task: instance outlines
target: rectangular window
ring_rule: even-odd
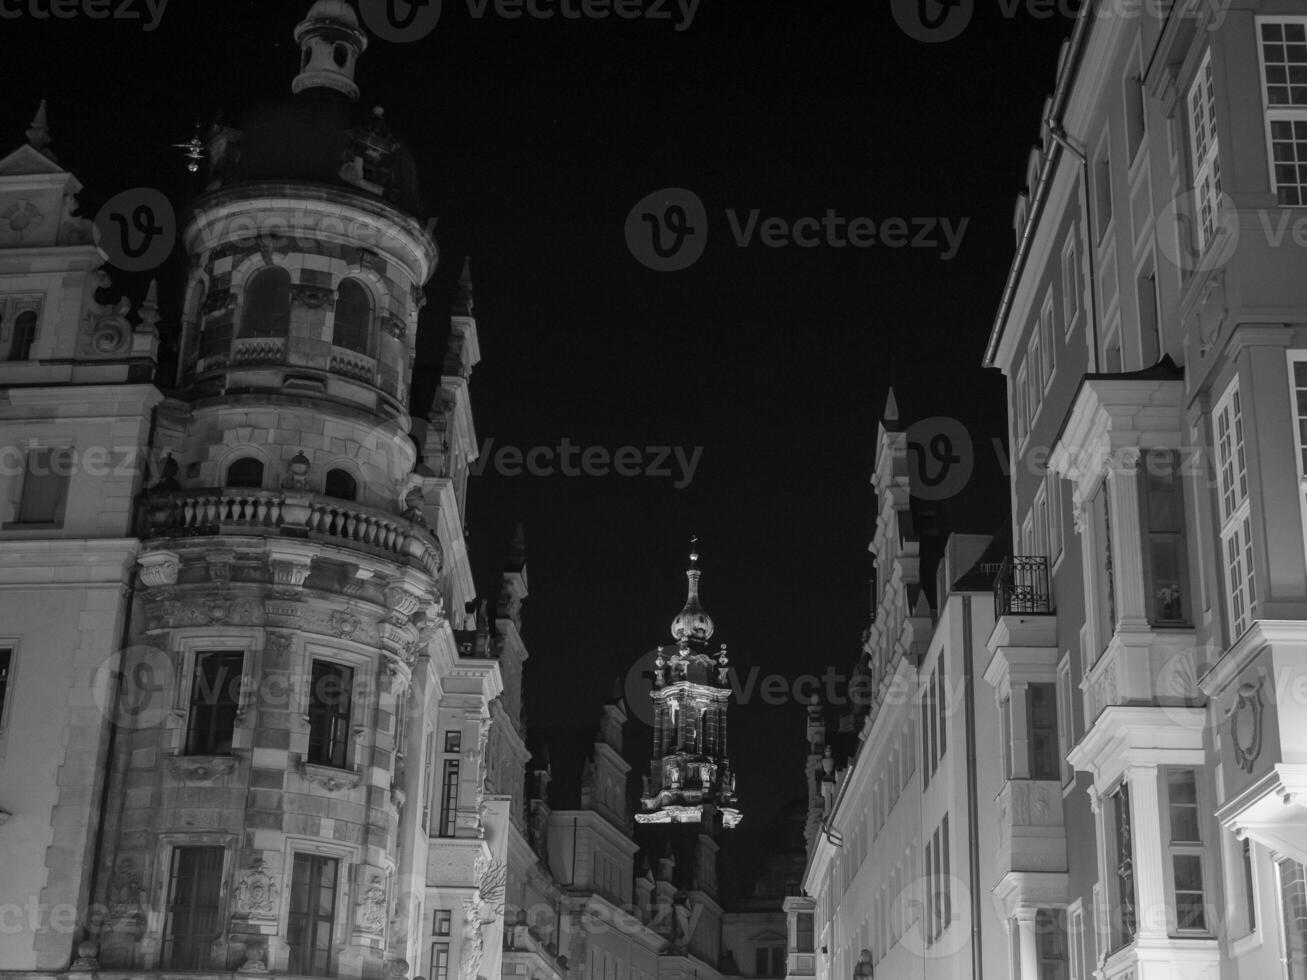
[[[1114,374],[1123,372],[1123,359],[1120,324],[1118,320],[1108,331],[1104,344],[1104,355],[1102,369],[1105,373]]]
[[[308,763],[340,768],[346,768],[349,742],[353,676],[353,669],[333,662],[314,660],[312,664],[312,685],[310,693]]]
[[[1041,311],[1040,322],[1040,332],[1042,356],[1041,362],[1042,387],[1046,391],[1050,384],[1056,369],[1056,353],[1055,348],[1056,330],[1053,295],[1051,289],[1046,297]]]
[[[1153,449],[1145,453],[1139,484],[1142,497],[1140,504],[1143,533],[1145,588],[1149,601],[1149,620],[1154,625],[1184,625],[1189,623],[1189,573],[1186,542],[1184,496],[1179,452]]]
[[[1000,725],[1002,770],[1006,779],[1011,779],[1013,774],[1012,755],[1011,703],[1009,697],[1005,697],[1000,700]]]
[[[1047,501],[1048,526],[1047,535],[1050,564],[1061,555],[1064,547],[1062,512],[1062,486],[1058,474],[1052,470],[1048,470],[1045,475],[1045,497]]]
[[[1187,98],[1190,144],[1190,168],[1197,211],[1196,218],[1197,246],[1201,254],[1216,237],[1220,196],[1222,191],[1218,138],[1216,124],[1214,78],[1211,51],[1209,49],[1201,62]]]
[[[10,678],[13,661],[13,650],[8,648],[0,648],[0,734],[5,731],[9,722],[9,708],[7,699],[10,686]]]
[[[1214,438],[1220,492],[1221,544],[1227,579],[1227,609],[1231,643],[1241,635],[1255,617],[1257,596],[1252,551],[1251,523],[1245,442],[1240,391],[1237,379],[1229,387],[1214,411]]]
[[[440,837],[454,837],[456,833],[459,798],[460,759],[456,757],[444,759],[442,771],[441,792],[441,805],[438,832]],[[450,751],[452,743],[454,752],[459,750],[458,733],[446,733],[446,752]],[[451,735],[454,740],[451,744]]]
[[[1113,861],[1115,877],[1114,886],[1116,902],[1116,912],[1111,918],[1113,949],[1119,949],[1133,941],[1136,929],[1135,883],[1134,876],[1129,789],[1123,784],[1109,799],[1113,828]]]
[[[1285,942],[1285,962],[1288,980],[1307,980],[1307,867],[1293,860],[1285,859],[1278,864],[1280,883],[1282,926]]]
[[[1240,843],[1240,859],[1245,906],[1245,922],[1248,933],[1256,932],[1257,928],[1256,901],[1256,892],[1253,867],[1252,841],[1246,837]]]
[[[1062,258],[1062,284],[1064,315],[1064,325],[1067,336],[1071,334],[1080,311],[1081,299],[1081,281],[1076,237],[1077,231],[1074,225],[1069,232]]]
[[[1178,931],[1206,931],[1203,855],[1197,779],[1195,769],[1172,769],[1167,771],[1168,808],[1170,832],[1170,846],[1176,915],[1176,927]]]
[[[1018,372],[1013,392],[1016,435],[1018,447],[1024,444],[1029,433],[1031,412],[1029,398],[1029,382],[1027,374],[1028,365],[1024,365]]]
[[[1029,395],[1031,422],[1032,427],[1041,406],[1044,389],[1044,360],[1040,335],[1040,327],[1038,322],[1035,326],[1035,331],[1029,343],[1027,363],[1028,367]]]
[[[309,854],[296,854],[294,858],[287,935],[290,951],[288,973],[325,977],[332,975],[333,939],[339,877],[339,859]]]
[[[243,652],[218,651],[197,653],[189,709],[189,715],[184,755],[226,755],[231,753],[233,736],[239,711],[244,659]]]
[[[1136,279],[1141,349],[1141,367],[1145,368],[1156,365],[1161,358],[1162,347],[1160,329],[1160,314],[1155,271],[1150,266]]]
[[[1095,215],[1097,221],[1099,244],[1101,244],[1113,216],[1113,210],[1110,159],[1105,151],[1094,167]]]
[[[428,731],[424,745],[423,786],[423,806],[421,822],[422,831],[429,833],[430,815],[434,807],[434,775],[436,763],[435,740],[435,732]]]
[[[796,915],[796,951],[802,953],[814,953],[814,914],[809,912],[801,912]]]
[[[936,703],[936,709],[938,717],[939,741],[937,758],[942,758],[947,750],[948,739],[947,735],[948,699],[945,681],[945,661],[941,655],[938,665],[936,675],[937,688]]]
[[[1058,702],[1057,720],[1059,733],[1061,765],[1061,778],[1064,786],[1068,785],[1074,780],[1074,770],[1067,758],[1075,743],[1075,737],[1072,722],[1073,696],[1069,656],[1060,666],[1057,679]]]
[[[1068,910],[1067,923],[1069,980],[1082,980],[1085,962],[1083,909],[1078,902]]]
[[[1042,486],[1037,493],[1033,504],[1032,549],[1028,554],[1045,557],[1051,559],[1048,530],[1049,530],[1048,502],[1046,489]]]
[[[1307,206],[1307,20],[1295,20],[1259,21],[1264,104],[1269,140],[1272,182],[1282,206]]]
[[[1067,980],[1067,952],[1062,915],[1059,911],[1048,909],[1039,909],[1036,916],[1036,932],[1038,952],[1038,980]]]
[[[1029,685],[1027,689],[1027,733],[1030,755],[1030,777],[1036,780],[1055,780],[1060,778],[1055,684],[1038,683]]]
[[[449,980],[450,942],[445,941],[431,943],[431,961],[429,975],[430,980]]]
[[[39,448],[27,451],[15,521],[15,525],[62,526],[72,469],[72,450],[68,448]]]
[[[1141,77],[1132,74],[1124,79],[1124,102],[1128,157],[1132,161],[1136,158],[1144,140],[1146,123],[1144,85]],[[1136,57],[1131,61],[1137,61]]]
[[[1098,654],[1106,649],[1114,634],[1116,625],[1111,536],[1111,518],[1106,487],[1100,487],[1091,503],[1093,522],[1094,552],[1094,564],[1096,579],[1096,606],[1095,610],[1098,636]]]
[[[452,910],[446,909],[437,909],[433,911],[433,920],[432,935],[439,937],[446,937],[451,935],[452,915]]]
[[[162,964],[170,969],[203,970],[221,966],[212,962],[212,945],[223,933],[219,907],[224,855],[223,846],[188,846],[174,848],[170,868],[162,956]]]

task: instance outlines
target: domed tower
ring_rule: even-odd
[[[477,885],[493,869],[502,841],[488,824],[498,810],[484,800],[482,755],[500,674],[493,660],[461,652],[453,634],[474,594],[461,525],[468,462],[476,457],[467,381],[479,356],[470,306],[461,302],[451,320],[451,349],[421,449],[410,434],[409,393],[423,288],[437,265],[437,246],[417,218],[418,190],[412,158],[376,109],[359,113],[354,72],[367,39],[349,3],[319,0],[294,32],[302,53],[292,95],[251,113],[243,130],[218,126],[208,139],[209,181],[182,221],[189,262],[176,389],[157,411],[154,440],[162,462],[145,498],[137,609],[121,682],[159,711],[122,723],[111,778],[122,792],[105,827],[95,894],[109,912],[98,930],[100,967],[121,969],[279,972],[348,978],[405,976],[425,972],[430,926],[422,909],[494,903]],[[456,857],[429,864],[452,869],[439,894],[427,873],[429,851],[458,844]],[[497,973],[498,935],[486,935],[467,953]],[[160,680],[145,693],[132,689],[144,675]]]
[[[688,588],[686,604],[672,622],[671,632],[676,645],[658,648],[654,684],[651,696],[654,702],[654,751],[642,812],[635,818],[642,823],[699,823],[710,833],[734,827],[740,819],[727,750],[727,711],[731,693],[725,644],[711,652],[709,645],[715,626],[699,599],[699,555],[692,550],[687,574]]]

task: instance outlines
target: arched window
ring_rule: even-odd
[[[354,501],[357,496],[357,483],[354,477],[348,472],[342,469],[332,469],[327,474],[325,479],[324,492],[328,496],[343,500]]]
[[[36,334],[37,318],[35,312],[29,310],[19,315],[15,322],[13,339],[9,355],[9,361],[25,361],[29,359],[31,350]]]
[[[290,298],[290,276],[286,270],[279,268],[266,268],[253,275],[246,285],[240,335],[244,337],[285,337],[289,328]]]
[[[263,487],[264,464],[258,458],[250,456],[238,459],[229,466],[227,473],[226,486],[230,488],[239,488],[258,489]]]
[[[365,355],[369,353],[372,315],[372,303],[368,290],[356,281],[346,279],[339,287],[336,301],[333,340],[334,345]]]

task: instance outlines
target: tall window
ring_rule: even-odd
[[[429,832],[430,826],[430,815],[433,808],[434,774],[436,764],[435,735],[434,731],[427,731],[424,747],[423,778],[422,786],[423,792],[423,805],[421,821],[421,827],[424,832]]]
[[[372,303],[368,290],[357,281],[345,279],[338,289],[334,316],[333,345],[366,355],[370,350]]]
[[[1254,880],[1252,841],[1246,837],[1239,844],[1240,858],[1241,882],[1244,894],[1245,907],[1244,912],[1246,931],[1250,933],[1257,931],[1256,897],[1255,878]]]
[[[1012,741],[1011,704],[1010,697],[1003,697],[1000,701],[999,707],[1000,719],[1001,755],[1002,769],[1005,779],[1011,779],[1013,774],[1012,755]]]
[[[432,935],[434,939],[431,945],[429,980],[449,980],[450,954],[450,943],[452,912],[447,909],[438,909],[433,912],[433,922]]]
[[[1070,661],[1068,656],[1059,668],[1057,683],[1058,703],[1057,720],[1059,733],[1061,765],[1061,777],[1064,787],[1074,780],[1074,770],[1067,758],[1075,743],[1075,737],[1072,724],[1073,694],[1071,678]]]
[[[196,657],[185,746],[185,755],[217,755],[230,753],[240,702],[240,687],[243,670],[244,655],[238,651],[200,652]]]
[[[1081,297],[1081,284],[1078,251],[1076,241],[1076,230],[1073,226],[1069,233],[1062,257],[1062,283],[1065,332],[1069,335],[1073,328],[1080,311]]]
[[[1124,784],[1108,798],[1112,823],[1113,862],[1115,877],[1114,887],[1116,902],[1115,914],[1111,916],[1110,921],[1114,950],[1133,942],[1136,930],[1135,888],[1129,790]]]
[[[1133,162],[1143,144],[1146,128],[1144,84],[1142,78],[1137,74],[1132,74],[1123,79],[1125,118],[1128,158]],[[1137,62],[1137,57],[1132,57],[1132,61]]]
[[[352,698],[353,670],[343,665],[327,661],[314,660],[312,664],[311,685],[309,704],[309,730],[308,762],[338,768],[346,768],[349,741]]]
[[[1111,517],[1106,486],[1101,486],[1091,502],[1093,524],[1096,594],[1095,610],[1098,636],[1098,653],[1104,651],[1114,635],[1116,623],[1111,536]]]
[[[1056,368],[1056,353],[1055,349],[1056,331],[1053,295],[1050,289],[1042,307],[1039,324],[1042,351],[1041,366],[1042,387],[1047,390]]]
[[[1200,252],[1206,249],[1216,236],[1219,204],[1222,187],[1215,110],[1215,96],[1211,50],[1203,58],[1189,92],[1187,100],[1190,136],[1190,165],[1197,212],[1197,244]]]
[[[294,859],[287,933],[287,940],[290,950],[288,969],[290,973],[324,977],[332,975],[333,966],[333,936],[339,874],[339,860],[319,855],[296,854]]]
[[[1030,778],[1037,780],[1054,780],[1060,777],[1060,761],[1058,747],[1056,700],[1056,684],[1037,683],[1027,686],[1027,733],[1030,756]]]
[[[755,976],[767,978],[780,977],[785,976],[785,950],[780,947],[756,947],[755,952]]]
[[[801,912],[796,914],[796,951],[800,953],[811,953],[815,951],[814,928],[814,914],[810,912]]]
[[[1191,769],[1172,769],[1167,772],[1168,805],[1170,832],[1170,846],[1176,914],[1176,927],[1178,931],[1205,931],[1207,927],[1204,893],[1203,847],[1196,771]]]
[[[29,310],[18,315],[15,321],[13,337],[9,353],[8,360],[16,362],[28,360],[36,336],[37,324],[37,316],[36,312]]]
[[[1146,595],[1149,599],[1149,619],[1153,625],[1175,625],[1189,623],[1189,589],[1184,510],[1183,482],[1180,472],[1180,457],[1177,452],[1154,449],[1143,457],[1139,484],[1142,495],[1140,508],[1144,534],[1144,562]]]
[[[1060,914],[1051,909],[1039,909],[1036,915],[1036,931],[1039,962],[1038,967],[1039,980],[1067,980],[1067,956],[1066,939]]]
[[[0,733],[4,732],[8,726],[9,720],[8,696],[13,658],[13,649],[3,648],[0,651]]]
[[[1279,862],[1282,925],[1285,938],[1285,961],[1288,980],[1307,980],[1307,867],[1293,860],[1286,859]]]
[[[246,284],[240,331],[241,337],[285,337],[289,331],[290,309],[290,275],[285,269],[274,267],[263,269],[253,275]]]
[[[926,886],[928,890],[927,901],[927,945],[933,944],[951,924],[951,916],[949,816],[945,814],[940,826],[936,829],[926,848],[925,857]]]
[[[1231,642],[1241,635],[1255,616],[1257,598],[1254,566],[1252,559],[1251,521],[1241,400],[1237,379],[1217,405],[1214,416],[1216,452],[1220,489],[1221,541],[1226,573],[1227,601]]]
[[[1022,366],[1017,375],[1013,391],[1015,429],[1018,448],[1024,444],[1028,434],[1030,425],[1030,410],[1028,373],[1029,363]]]
[[[1149,265],[1136,280],[1141,347],[1141,367],[1148,367],[1158,363],[1161,357],[1160,315],[1155,270]]]
[[[258,489],[262,488],[264,476],[264,465],[257,457],[247,456],[234,461],[228,468],[225,486],[232,488]]]
[[[73,450],[66,448],[41,448],[27,451],[15,523],[21,525],[61,526],[64,518],[67,495],[73,467]]]
[[[1097,223],[1099,244],[1101,244],[1113,216],[1111,161],[1105,148],[1094,167],[1095,215]],[[1103,145],[1106,147],[1106,138]]]
[[[1050,469],[1045,473],[1045,494],[1047,502],[1048,538],[1048,556],[1051,562],[1061,555],[1063,550],[1062,489],[1060,479],[1057,473]]]
[[[1271,153],[1271,174],[1280,204],[1288,206],[1307,206],[1307,21],[1297,20],[1265,21],[1259,22],[1265,106]]]
[[[445,756],[442,768],[441,795],[441,804],[439,824],[439,837],[454,837],[456,833],[459,798],[460,759],[458,755],[461,750],[461,734],[454,731],[445,732],[444,750]]]
[[[212,944],[223,933],[219,907],[224,851],[222,846],[187,846],[173,849],[169,879],[162,956],[164,965],[172,969],[195,970],[210,969],[220,965],[212,962]]]
[[[1068,953],[1068,972],[1069,980],[1082,980],[1082,972],[1085,966],[1084,927],[1083,909],[1078,902],[1068,910],[1067,923]]]
[[[1041,406],[1044,389],[1044,356],[1042,352],[1041,335],[1041,327],[1037,322],[1034,329],[1034,334],[1029,342],[1027,362],[1028,367],[1029,397],[1031,424],[1032,428]]]

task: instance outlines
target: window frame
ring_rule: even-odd
[[[1185,91],[1184,106],[1187,134],[1186,146],[1190,185],[1197,211],[1195,225],[1197,253],[1203,255],[1217,238],[1219,211],[1222,192],[1222,176],[1220,160],[1220,136],[1216,118],[1215,75],[1211,45],[1199,60],[1196,70]]]
[[[17,639],[0,637],[0,746],[2,746],[12,718],[12,708],[16,681],[19,646]]]
[[[1077,235],[1078,227],[1077,223],[1072,223],[1062,250],[1062,278],[1064,326],[1064,339],[1069,340],[1073,333],[1080,314],[1083,297],[1082,292]]]
[[[1163,869],[1166,893],[1170,901],[1168,917],[1172,935],[1178,937],[1207,937],[1214,934],[1210,906],[1213,882],[1208,854],[1210,843],[1205,840],[1204,813],[1207,808],[1206,790],[1198,768],[1189,766],[1169,766],[1159,768],[1158,775],[1163,829],[1167,856]],[[1179,921],[1180,908],[1174,867],[1178,859],[1197,860],[1202,885],[1198,892],[1203,922],[1201,926],[1181,927]],[[1192,809],[1198,840],[1190,841],[1176,840],[1174,836],[1174,810],[1179,806]],[[1177,804],[1171,797],[1171,776],[1177,773],[1188,773],[1193,779],[1194,803]]]
[[[30,354],[42,332],[45,293],[17,293],[0,296],[0,341],[6,342],[2,362],[7,363],[27,363],[31,361]],[[35,320],[32,339],[25,358],[17,359],[13,357],[18,319],[28,312],[34,314]]]
[[[71,442],[63,440],[29,441],[24,450],[22,471],[13,484],[12,519],[3,525],[3,530],[63,530],[67,519],[67,509],[75,467],[75,447]],[[49,454],[49,461],[44,468],[50,471],[44,475],[38,475],[39,479],[57,479],[51,512],[52,520],[35,520],[25,519],[24,509],[32,488],[29,483],[34,473],[33,458],[42,453]],[[53,465],[55,454],[66,460],[66,473],[55,472]]]
[[[197,649],[190,654],[190,666],[185,730],[182,734],[183,741],[180,755],[213,756],[234,754],[236,734],[242,724],[245,708],[244,692],[248,673],[248,653],[242,646],[235,648]],[[201,659],[206,657],[239,658],[240,669],[234,680],[236,687],[235,697],[230,704],[232,718],[229,735],[229,745],[226,752],[213,751],[215,746],[211,740],[203,745],[208,751],[191,751],[192,738],[195,733],[197,709],[207,708],[216,710],[216,705],[205,705],[197,702],[201,671]],[[230,693],[232,680],[223,685],[226,691]],[[208,738],[213,740],[214,732],[209,730]],[[211,720],[208,728],[213,729],[214,725]]]
[[[225,933],[225,885],[230,849],[223,841],[178,842],[170,846],[166,864],[163,869],[165,886],[162,895],[163,914],[160,929],[160,963],[163,968],[173,970],[214,970],[220,965],[212,961],[212,942]],[[178,948],[173,944],[172,927],[178,906],[174,903],[174,890],[177,885],[180,859],[183,854],[201,851],[216,851],[218,855],[218,866],[210,884],[213,892],[211,909],[217,932],[208,943],[188,932],[187,937],[194,946],[186,945],[186,952],[194,954],[199,962],[182,964],[174,960]],[[201,909],[191,904],[188,908],[192,919]]]
[[[355,742],[352,731],[361,723],[357,713],[360,708],[356,690],[360,682],[361,672],[355,663],[321,652],[308,652],[308,688],[305,693],[306,703],[305,715],[309,718],[308,742],[304,756],[305,763],[335,769],[350,770],[355,762]],[[348,709],[343,715],[329,704],[316,704],[317,690],[316,669],[319,665],[338,671],[348,671]],[[326,742],[328,749],[325,761],[314,757],[314,726],[315,708],[320,718],[324,713],[323,708],[331,709],[329,716],[332,722],[328,729]],[[344,735],[338,741],[343,747],[340,763],[333,761],[336,757],[334,749],[338,742],[335,735],[336,725],[343,718]]]
[[[1047,394],[1056,376],[1057,360],[1055,346],[1059,334],[1055,320],[1054,288],[1050,285],[1047,291],[1040,311],[1039,328],[1041,339],[1041,372],[1042,382],[1041,405],[1043,394]]]
[[[457,837],[459,807],[461,794],[460,789],[461,773],[462,732],[455,729],[445,729],[443,735],[440,770],[441,776],[439,785],[440,801],[435,836],[443,838],[452,838]]]
[[[1184,461],[1181,453],[1177,450],[1154,447],[1144,450],[1141,455],[1138,480],[1141,557],[1144,582],[1148,604],[1147,617],[1150,626],[1156,629],[1191,628],[1194,621],[1191,609],[1193,588],[1188,549],[1188,505],[1185,490]],[[1153,544],[1157,540],[1172,541],[1175,550],[1182,615],[1177,619],[1166,619],[1156,612],[1155,603],[1160,596],[1153,559]],[[1173,480],[1174,503],[1179,525],[1179,530],[1154,529],[1152,520],[1151,501],[1152,480],[1159,475],[1154,469],[1154,461],[1160,456],[1167,457],[1166,468]]]
[[[288,948],[287,972],[316,977],[332,977],[338,964],[335,948],[338,936],[342,935],[341,923],[342,898],[348,891],[348,880],[351,867],[350,856],[326,849],[293,846],[288,850],[286,877],[286,914],[283,934]],[[294,870],[300,857],[321,861],[335,862],[335,879],[332,889],[333,895],[329,924],[328,961],[322,972],[317,972],[313,960],[308,963],[296,962],[296,945],[291,942],[291,921],[298,914],[303,914],[311,922],[321,922],[322,916],[295,912],[296,875]],[[312,938],[317,939],[317,931],[315,927]]]
[[[1212,409],[1212,433],[1217,475],[1217,510],[1221,565],[1225,597],[1224,610],[1227,621],[1228,641],[1232,645],[1255,620],[1258,605],[1257,578],[1251,539],[1251,494],[1249,486],[1248,440],[1245,435],[1244,413],[1239,379],[1236,375]],[[1228,421],[1222,421],[1228,411]]]
[[[234,340],[255,338],[284,339],[289,337],[291,314],[295,282],[290,270],[281,265],[262,265],[245,277],[240,287],[240,307],[237,313]],[[249,320],[251,315],[250,304],[253,286],[260,278],[270,278],[274,276],[284,277],[286,302],[284,313],[285,319],[285,329],[279,331],[273,328],[252,329]],[[282,315],[282,311],[276,310],[277,316]]]
[[[1269,15],[1254,17],[1255,41],[1258,57],[1258,76],[1266,141],[1267,172],[1270,191],[1276,195],[1279,207],[1290,208],[1307,207],[1307,182],[1295,186],[1301,199],[1297,204],[1280,200],[1281,187],[1276,175],[1274,124],[1278,122],[1299,123],[1307,124],[1307,103],[1300,106],[1272,106],[1270,102],[1270,85],[1268,77],[1263,27],[1271,24],[1286,25],[1290,24],[1302,26],[1307,30],[1307,15]],[[1307,140],[1302,144],[1307,155]],[[1306,154],[1303,163],[1307,163]]]
[[[336,287],[332,318],[331,343],[333,347],[364,357],[371,358],[375,357],[375,336],[374,325],[376,320],[377,302],[372,290],[358,276],[346,276]],[[341,307],[341,291],[347,286],[357,288],[367,303],[367,307],[363,322],[356,327],[350,324],[350,329],[356,329],[359,333],[359,337],[342,337],[340,330],[341,325],[337,318]],[[362,339],[362,349],[341,340],[358,340]]]
[[[1064,795],[1075,786],[1075,770],[1069,760],[1069,755],[1075,744],[1074,709],[1075,698],[1071,677],[1071,655],[1068,650],[1059,661],[1056,684],[1058,701],[1057,710],[1057,718],[1061,759],[1060,772]]]

